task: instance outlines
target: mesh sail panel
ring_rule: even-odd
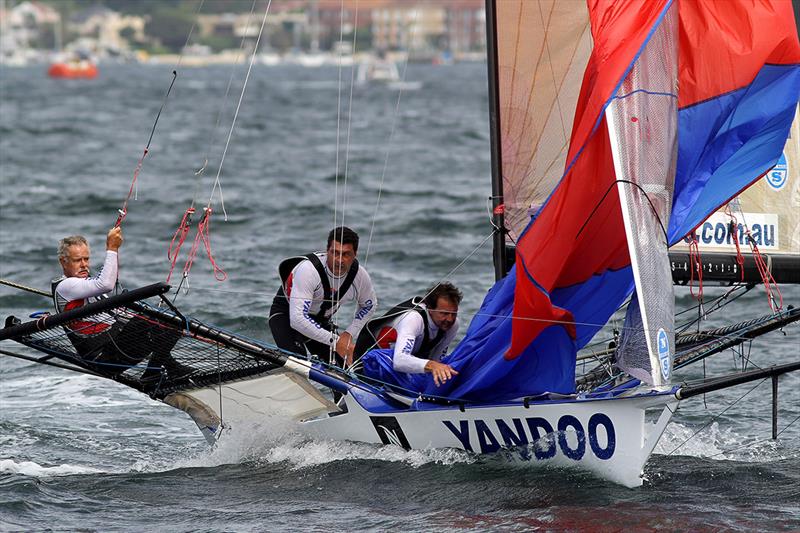
[[[281,352],[200,322],[141,302],[131,302],[49,327],[45,323],[32,332],[8,337],[16,341],[76,366],[114,380],[160,399],[171,393],[249,377],[268,372],[282,366],[275,362],[285,355]],[[58,324],[61,313],[48,317]],[[14,326],[23,329],[32,323]]]
[[[638,297],[639,313],[628,313],[625,330],[643,330],[645,343],[631,341],[623,344],[618,353],[617,365],[632,375],[646,377],[645,381],[653,385],[661,385],[669,382],[674,352],[674,300],[666,237],[673,189],[677,155],[677,8],[673,4],[622,84],[607,110],[607,119],[619,192]]]
[[[637,294],[635,293],[627,309],[625,319],[625,325],[620,338],[617,354],[617,366],[621,368],[628,374],[644,382],[652,381],[647,337],[643,326],[641,312]],[[639,357],[640,361],[632,360],[638,362],[638,366],[631,365],[631,357],[643,355],[648,357]]]

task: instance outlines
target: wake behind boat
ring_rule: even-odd
[[[758,10],[725,14],[710,6],[657,2],[636,10],[555,4],[554,28],[543,26],[528,2],[501,2],[488,5],[494,177],[492,198],[497,284],[490,292],[462,342],[448,359],[462,374],[445,390],[426,383],[417,390],[402,390],[317,361],[300,357],[187,317],[163,297],[161,309],[142,300],[164,296],[167,286],[156,285],[22,324],[10,319],[0,335],[46,353],[38,362],[60,360],[78,370],[112,378],[189,413],[210,441],[225,437],[224,428],[259,420],[274,412],[296,421],[299,430],[317,437],[399,445],[408,448],[449,447],[481,453],[511,453],[525,461],[579,466],[629,487],[641,484],[641,470],[681,400],[698,393],[796,370],[798,363],[696,385],[672,385],[672,370],[744,342],[798,319],[796,310],[778,308],[769,315],[722,329],[681,334],[675,326],[668,247],[702,223],[710,214],[776,164],[797,105],[800,51],[790,9],[774,19]],[[134,316],[181,335],[172,352],[184,371],[148,377],[146,361],[110,374],[79,357],[64,326],[86,320],[96,323],[110,316]],[[755,56],[743,73],[726,72],[719,64],[744,67],[741,61],[719,62],[719,56],[736,58],[739,42],[720,42],[677,51],[679,25],[736,16],[758,19],[748,27],[770,27],[770,33],[753,45]],[[579,352],[633,293],[622,336],[589,372],[578,373]],[[529,38],[545,50],[561,50],[542,38],[569,35],[573,47],[563,47],[564,56],[542,66],[557,78],[542,92],[529,48],[514,44]],[[714,87],[693,86],[692,68],[718,72],[717,79],[729,80],[736,99]],[[506,232],[517,240],[515,268],[504,265]],[[749,86],[776,93],[767,106],[753,103]],[[544,198],[539,203],[516,195],[529,184]],[[744,129],[732,120],[745,111],[755,115]],[[533,94],[549,97],[549,107],[541,108]],[[515,230],[513,224],[516,208],[524,211]],[[328,389],[344,395],[334,403]],[[713,148],[697,138],[715,138]],[[592,52],[589,27],[596,41]]]

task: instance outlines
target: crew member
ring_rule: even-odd
[[[140,377],[143,382],[159,378],[164,370],[173,379],[187,376],[193,369],[177,363],[169,354],[181,335],[180,331],[161,325],[157,325],[127,312],[105,312],[88,318],[71,322],[66,326],[69,339],[82,359],[95,371],[109,377],[116,376],[149,357],[148,366]],[[123,241],[121,228],[115,227],[107,233],[105,261],[98,275],[90,277],[90,250],[88,242],[83,236],[77,235],[64,238],[59,242],[58,255],[64,275],[52,281],[51,287],[56,311],[61,312],[78,308],[92,301],[107,297],[116,285],[118,272],[118,253]]]
[[[296,353],[317,355],[320,359],[328,360],[332,352],[336,354],[338,364],[351,365],[354,342],[363,326],[372,316],[377,304],[377,298],[368,273],[357,261],[359,236],[350,228],[342,226],[330,231],[327,241],[326,251],[285,259],[279,268],[282,284],[274,298],[270,312],[269,325],[276,344],[279,348]],[[331,320],[342,304],[354,300],[357,304],[353,320],[345,330],[339,335]]]
[[[382,317],[371,322],[359,338],[359,351],[378,347],[364,355],[364,372],[367,376],[386,382],[404,385],[401,374],[415,374],[430,373],[437,387],[459,373],[449,365],[441,362],[457,332],[459,325],[457,316],[462,294],[452,283],[442,282],[429,289],[424,299],[413,299],[403,303]]]

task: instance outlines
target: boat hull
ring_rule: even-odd
[[[412,406],[392,405],[369,392],[354,387],[338,407],[323,396],[308,382],[289,372],[277,372],[253,379],[180,393],[221,417],[220,427],[261,426],[272,416],[293,421],[291,429],[315,439],[337,440],[401,446],[406,449],[452,448],[479,454],[503,454],[514,460],[536,465],[577,468],[628,487],[641,486],[642,470],[679,402],[671,392],[654,392],[615,398],[574,398],[492,406],[444,406],[415,402]],[[167,400],[169,404],[189,412],[210,442],[228,433],[212,426],[208,417],[201,422],[190,410]],[[276,431],[284,432],[288,427],[284,424],[275,424]]]
[[[63,63],[53,63],[48,70],[48,76],[55,78],[65,78],[76,79],[80,78],[87,79],[92,79],[98,76],[98,70],[95,64],[74,65]]]
[[[637,397],[600,400],[585,400],[575,399],[524,404],[460,408],[454,407],[388,412],[372,412],[353,396],[347,397],[347,413],[300,423],[307,433],[317,437],[403,446],[408,449],[454,448],[480,454],[504,453],[516,460],[562,467],[577,467],[628,487],[642,485],[642,469],[675,410],[677,400],[671,395],[646,395]]]

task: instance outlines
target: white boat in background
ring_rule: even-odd
[[[257,57],[258,61],[263,65],[270,66],[275,66],[279,65],[283,63],[283,59],[280,54],[272,52],[260,52]]]
[[[354,65],[354,59],[351,55],[323,52],[293,52],[283,56],[282,61],[286,64],[298,65],[307,68],[316,68],[332,66],[337,66],[348,67]]]
[[[384,53],[376,56],[370,56],[359,63],[356,78],[356,83],[362,87],[370,85],[383,85],[391,89],[408,91],[419,90],[422,86],[422,82],[418,81],[407,81],[402,78],[398,68],[396,62],[386,57]]]

